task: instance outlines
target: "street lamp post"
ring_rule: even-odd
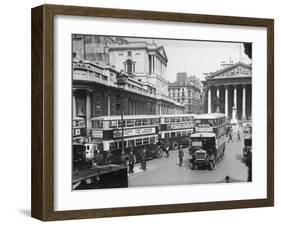
[[[124,146],[124,123],[123,116],[124,118],[123,103],[123,91],[125,87],[126,83],[127,85],[128,76],[121,71],[121,72],[117,74],[117,85],[120,90],[121,95],[120,96],[121,105],[120,103],[121,115],[121,127],[122,135],[121,139],[122,143],[121,149],[122,147],[122,157],[125,153]]]

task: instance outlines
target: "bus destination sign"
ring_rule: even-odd
[[[208,124],[201,124],[195,127],[195,132],[213,132],[213,127]]]
[[[92,133],[92,137],[95,138],[103,138],[103,131],[93,130]]]
[[[192,129],[193,127],[193,122],[181,122],[183,123],[178,123],[168,124],[167,127],[168,130],[179,129]]]

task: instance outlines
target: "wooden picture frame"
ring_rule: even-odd
[[[53,5],[43,5],[32,9],[32,118],[32,191],[31,213],[32,217],[45,221],[58,220],[92,218],[122,216],[173,213],[178,212],[199,211],[244,208],[274,206],[274,19],[269,19],[253,18],[191,14],[116,9],[84,7]],[[233,25],[263,27],[267,29],[267,143],[267,198],[263,199],[255,199],[232,201],[227,201],[192,203],[184,203],[164,205],[144,206],[113,208],[85,209],[80,210],[58,211],[54,211],[54,156],[53,149],[54,141],[53,137],[54,129],[54,84],[54,15],[65,15],[76,16],[120,18],[177,22],[201,23],[223,25]]]

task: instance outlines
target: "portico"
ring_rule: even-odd
[[[236,116],[235,116],[237,120],[246,120],[251,119],[252,115],[252,103],[251,99],[252,95],[252,70],[251,65],[247,65],[239,62],[210,75],[211,76],[206,77],[206,81],[203,82],[205,90],[207,93],[207,113],[219,112],[224,113],[229,118],[231,118],[233,111],[236,111]]]

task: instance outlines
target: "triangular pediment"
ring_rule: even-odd
[[[163,46],[161,46],[157,48],[158,53],[164,58],[167,63],[168,60],[165,50]]]
[[[206,78],[207,80],[212,79],[230,78],[245,77],[251,77],[252,75],[252,66],[241,62],[238,62],[238,63],[231,65],[210,75]]]

